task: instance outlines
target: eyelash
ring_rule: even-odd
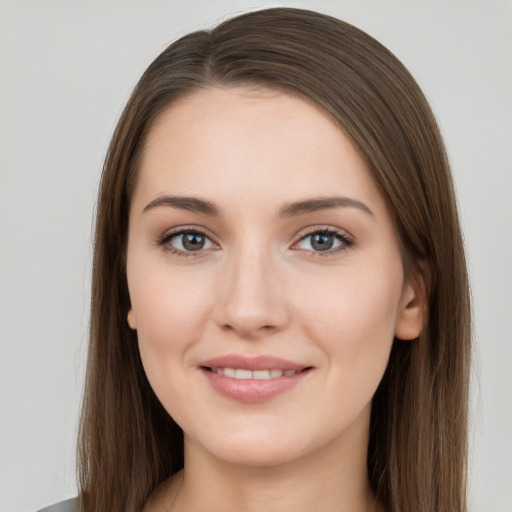
[[[196,251],[184,251],[173,246],[169,243],[173,238],[189,234],[202,235],[213,244],[215,244],[207,234],[199,228],[195,227],[180,228],[167,232],[156,240],[156,245],[173,254],[179,257],[198,257],[204,254],[204,249],[200,249]],[[307,250],[313,257],[324,257],[331,256],[340,252],[348,249],[354,245],[352,238],[345,233],[331,228],[316,228],[304,233],[294,245],[295,246],[314,235],[326,235],[335,237],[340,242],[339,246],[333,249],[329,249],[322,251]],[[292,247],[293,250],[301,250],[295,249]]]
[[[198,257],[202,255],[204,250],[202,249],[195,251],[184,251],[173,246],[169,243],[173,238],[189,234],[200,235],[211,241],[211,239],[202,229],[195,227],[187,227],[185,228],[180,228],[167,232],[156,240],[156,245],[163,248],[166,251],[178,257]]]
[[[298,242],[295,243],[294,246],[314,235],[325,235],[332,236],[337,239],[341,244],[337,247],[332,249],[328,249],[324,251],[307,250],[314,257],[328,257],[348,249],[354,245],[354,242],[352,238],[344,232],[331,228],[315,228],[310,230],[301,236]],[[293,250],[299,250],[298,248]]]

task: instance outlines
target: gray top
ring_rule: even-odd
[[[70,498],[72,499],[65,500],[40,510],[37,512],[78,512],[79,508],[78,498]]]

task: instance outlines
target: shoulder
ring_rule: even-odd
[[[55,504],[44,508],[37,512],[79,512],[79,507],[78,498],[72,498]]]

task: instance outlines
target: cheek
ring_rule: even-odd
[[[203,286],[199,287],[193,284],[187,272],[171,272],[165,266],[158,271],[154,266],[152,271],[138,276],[135,271],[130,277],[130,295],[137,326],[137,335],[142,361],[149,379],[154,388],[159,388],[159,381],[163,383],[172,373],[172,369],[186,365],[187,350],[199,339],[211,308],[212,296],[207,280],[203,280]]]
[[[180,425],[183,421],[182,412],[188,410],[190,397],[187,393],[183,393],[184,384],[190,390],[190,380],[196,371],[190,361],[191,349],[200,337],[204,328],[205,312],[210,309],[211,293],[207,293],[209,286],[200,287],[192,286],[188,275],[181,273],[170,273],[168,268],[158,272],[147,273],[142,279],[132,279],[130,290],[132,301],[132,306],[136,316],[138,345],[143,366],[150,385],[164,407]]]
[[[189,336],[203,317],[197,313],[209,308],[212,295],[208,279],[202,279],[197,272],[193,274],[188,270],[183,271],[171,269],[164,264],[159,267],[155,265],[150,272],[140,273],[134,272],[129,280],[130,297],[136,320],[138,333],[158,334],[158,339],[162,335],[168,338],[172,332],[176,336]],[[143,263],[140,268],[145,268]],[[202,286],[197,286],[199,281]]]
[[[360,273],[353,271],[340,275],[339,279],[328,281],[321,287],[308,286],[309,293],[300,292],[295,295],[309,298],[301,308],[301,316],[304,328],[311,339],[315,340],[329,359],[329,365],[336,375],[343,376],[346,385],[357,390],[363,382],[373,381],[376,388],[386,367],[394,336],[396,318],[401,298],[402,276],[401,266],[391,266],[386,269],[365,267],[365,272]],[[315,293],[310,292],[316,289]]]

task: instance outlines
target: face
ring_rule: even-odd
[[[149,381],[162,404],[184,430],[187,443],[216,458],[231,463],[251,465],[279,464],[307,457],[323,449],[367,440],[370,402],[385,370],[394,336],[413,339],[421,328],[416,289],[404,279],[402,261],[394,226],[386,204],[365,163],[352,143],[323,112],[301,99],[270,91],[210,88],[193,94],[171,106],[157,121],[148,139],[130,209],[127,273],[131,305],[127,321],[137,332],[141,356]]]

